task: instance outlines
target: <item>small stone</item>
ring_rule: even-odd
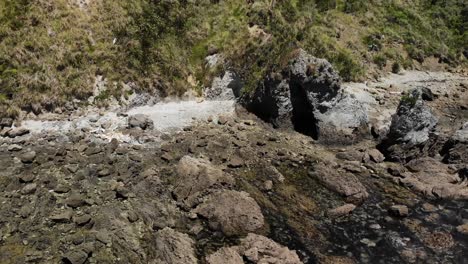
[[[15,128],[8,131],[7,130],[6,136],[12,138],[19,137],[30,133],[29,129],[21,128]]]
[[[97,177],[105,177],[110,175],[111,174],[111,170],[109,168],[105,167],[98,171],[97,175],[99,176]]]
[[[20,209],[19,213],[22,218],[27,218],[34,210],[34,208],[30,205],[29,204],[24,206]]]
[[[385,160],[385,156],[378,150],[377,149],[373,149],[368,151],[368,156],[369,154],[370,159],[376,163],[381,163]]]
[[[345,205],[329,210],[327,214],[331,217],[333,218],[335,217],[339,217],[350,214],[356,207],[354,204],[345,204]]]
[[[390,207],[390,213],[394,215],[394,216],[405,217],[409,215],[409,210],[407,206],[403,205],[395,205]]]
[[[17,144],[13,144],[13,145],[8,146],[8,151],[13,152],[19,151],[22,150],[22,146],[21,146]]]
[[[78,216],[74,217],[73,220],[76,225],[81,226],[82,226],[90,222],[91,220],[91,216],[86,214],[87,215]]]
[[[36,156],[36,152],[34,151],[29,151],[25,153],[20,156],[20,160],[24,163],[31,163],[35,160]]]
[[[376,245],[376,243],[366,238],[362,239],[361,238],[360,242],[368,246],[369,247],[375,247]]]
[[[133,211],[129,211],[127,215],[127,219],[132,223],[133,223],[139,220],[139,216]]]
[[[244,166],[244,160],[238,156],[237,155],[232,157],[231,157],[228,164],[228,167],[233,168],[242,168],[240,167]]]
[[[431,213],[437,211],[437,207],[433,205],[428,203],[424,203],[423,205],[422,203],[422,211],[427,213]]]
[[[380,230],[382,227],[378,224],[371,224],[369,227],[372,229],[376,230]]]
[[[66,263],[77,264],[81,264],[85,263],[88,258],[88,254],[85,252],[81,250],[75,250],[77,251],[72,251],[65,254],[63,258],[63,262]]]
[[[173,160],[173,159],[172,155],[168,153],[163,153],[165,154],[161,155],[161,159],[167,162],[169,162]]]
[[[32,174],[28,174],[30,173],[26,174],[23,174],[18,176],[20,183],[28,183],[32,182],[35,178],[36,177]]]
[[[70,221],[72,217],[72,212],[71,210],[67,210],[67,211],[53,215],[50,218],[51,221],[58,223],[66,223],[70,222]]]
[[[31,184],[28,184],[24,187],[23,188],[21,191],[22,194],[24,195],[31,194],[35,192],[37,188],[37,184],[33,183],[29,183]]]
[[[66,205],[71,206],[69,207],[75,208],[80,207],[86,205],[86,204],[85,200],[83,196],[79,194],[72,194],[66,201]]]
[[[464,225],[457,226],[456,230],[460,233],[466,235],[468,235],[468,223],[466,224],[462,224]]]
[[[65,185],[59,184],[61,185],[59,185],[53,190],[57,193],[68,193],[70,191],[70,187]]]
[[[219,116],[218,119],[218,124],[220,125],[224,125],[228,122],[228,118],[225,116]]]
[[[268,180],[264,182],[264,190],[269,191],[271,191],[273,188],[273,181],[269,180]]]

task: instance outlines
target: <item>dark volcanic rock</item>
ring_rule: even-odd
[[[241,100],[247,109],[277,127],[291,127],[300,132],[319,140],[324,143],[350,143],[364,135],[367,135],[368,116],[365,107],[351,95],[345,93],[341,86],[341,82],[337,72],[332,67],[328,61],[311,56],[303,50],[299,50],[287,67],[283,69],[282,74],[270,74],[251,97]]]
[[[397,112],[392,118],[392,120],[389,132],[386,137],[378,147],[381,150],[388,160],[395,161],[408,161],[416,157],[421,156],[421,149],[430,138],[430,134],[435,128],[438,122],[438,120],[424,103],[422,96],[423,92],[419,89],[413,89],[408,95],[403,97],[398,107]]]
[[[444,158],[444,162],[455,164],[468,164],[468,122],[466,122],[461,129],[455,132],[455,133],[445,144],[441,151],[441,154]]]

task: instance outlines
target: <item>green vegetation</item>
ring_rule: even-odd
[[[281,69],[296,48],[301,47],[318,57],[323,57],[332,62],[344,80],[359,80],[390,65],[393,71],[407,68],[432,56],[452,65],[466,64],[468,41],[467,29],[468,5],[466,1],[454,0],[379,1],[375,0],[261,0],[253,1],[237,0],[159,1],[143,0],[92,0],[87,8],[71,4],[73,0],[0,0],[0,116],[15,116],[20,109],[29,110],[34,105],[51,110],[75,98],[85,99],[92,95],[95,75],[103,75],[108,81],[108,91],[97,99],[103,100],[112,96],[120,99],[122,83],[133,83],[137,90],[153,91],[158,90],[167,95],[179,95],[191,88],[198,91],[223,69],[206,69],[204,59],[211,51],[216,50],[223,54],[226,62],[224,66],[234,69],[244,78],[247,92],[256,87],[266,73]],[[189,82],[189,76],[196,81]]]

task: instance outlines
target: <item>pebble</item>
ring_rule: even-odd
[[[37,184],[33,183],[29,183],[31,184],[28,184],[24,187],[23,188],[21,191],[22,194],[24,195],[31,194],[35,192],[37,188]]]
[[[34,151],[29,151],[25,153],[20,156],[20,160],[24,163],[31,163],[35,160],[36,156],[36,152]]]

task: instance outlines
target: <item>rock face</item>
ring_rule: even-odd
[[[156,259],[152,263],[185,264],[197,264],[197,259],[195,256],[194,243],[192,239],[187,235],[176,231],[170,228],[165,228],[157,232],[156,237],[156,246],[157,250],[156,255]]]
[[[264,225],[264,218],[260,208],[256,201],[247,194],[249,193],[229,190],[225,190],[209,195],[205,202],[199,205],[193,212],[209,220],[210,227],[215,230],[219,230],[228,236],[245,234],[256,230]]]
[[[178,176],[177,183],[173,192],[174,192],[177,200],[187,207],[190,208],[198,204],[198,200],[215,189],[223,187],[228,187],[234,185],[234,179],[230,175],[215,167],[207,160],[194,158],[189,156],[184,156],[179,162],[177,166],[177,172]]]
[[[417,157],[420,153],[420,147],[430,139],[430,132],[432,132],[438,123],[438,119],[433,114],[429,108],[424,104],[424,100],[422,98],[423,91],[420,89],[413,89],[401,100],[395,115],[393,115],[391,125],[388,133],[386,137],[379,146],[380,149],[389,160],[396,161],[408,161],[413,158]]]
[[[210,88],[207,88],[204,92],[204,94],[207,99],[220,100],[233,100],[240,96],[240,92],[243,85],[241,80],[239,76],[233,72],[230,71],[226,71],[223,76],[219,77],[215,77]]]
[[[295,251],[292,251],[285,247],[283,247],[272,240],[262,236],[250,233],[247,237],[242,240],[240,245],[228,248],[223,248],[212,254],[207,257],[207,264],[232,264],[253,263],[257,264],[266,263],[299,264],[302,264],[298,256]],[[244,257],[247,262],[242,261]]]
[[[140,128],[144,130],[148,129],[152,129],[154,128],[154,124],[152,120],[146,115],[142,114],[137,114],[128,117],[128,127],[131,128]]]
[[[367,133],[368,117],[366,107],[353,97],[341,89],[341,82],[337,72],[332,67],[328,61],[311,56],[303,50],[299,50],[287,67],[283,69],[282,74],[272,74],[265,79],[262,86],[258,88],[251,97],[242,99],[247,109],[277,127],[291,127],[300,132],[319,140],[324,143],[350,143]]]

